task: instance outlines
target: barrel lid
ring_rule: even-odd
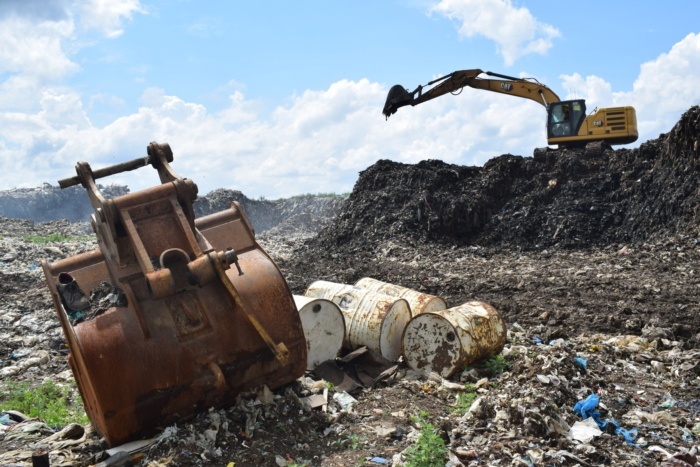
[[[423,313],[413,317],[404,330],[402,341],[402,348],[405,361],[410,368],[418,371],[435,372],[444,377],[449,377],[460,368],[463,357],[463,350],[457,329],[444,317],[438,314],[430,313]],[[468,338],[468,335],[461,338]]]
[[[334,359],[339,353],[342,347],[345,336],[345,323],[342,312],[335,303],[326,299],[316,299],[299,296],[293,296],[297,306],[307,345],[307,370],[311,371],[325,361]]]

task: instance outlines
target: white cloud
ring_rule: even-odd
[[[381,113],[387,90],[383,85],[367,80],[340,80],[321,90],[309,90],[290,97],[289,102],[268,112],[264,103],[245,97],[243,84],[233,82],[226,86],[226,99],[209,108],[201,103],[189,101],[156,88],[147,89],[142,96],[138,110],[98,127],[86,115],[92,99],[105,99],[120,105],[119,99],[112,96],[80,96],[76,91],[46,82],[28,73],[35,68],[16,66],[19,71],[0,85],[0,187],[35,186],[72,175],[75,162],[83,160],[97,168],[144,156],[149,141],[169,142],[175,154],[174,171],[197,182],[203,195],[214,188],[235,188],[250,196],[283,197],[301,193],[350,192],[359,172],[382,158],[411,163],[433,158],[464,165],[480,165],[491,158],[506,153],[529,156],[533,148],[546,145],[544,108],[529,100],[469,89],[457,96],[445,96],[414,107],[402,108],[386,122]],[[562,75],[563,87],[588,100],[589,106],[635,105],[644,141],[670,129],[684,110],[700,101],[700,92],[690,77],[700,75],[700,34],[690,34],[660,57],[643,65],[631,91],[617,91],[601,76]],[[135,190],[159,183],[154,170],[145,168],[109,178],[106,183],[125,183]]]
[[[73,22],[69,20],[51,21],[38,21],[15,16],[9,16],[0,21],[0,73],[20,73],[28,75],[44,80],[60,78],[78,69],[77,65],[70,60],[65,52],[64,41],[71,38],[74,32]]]
[[[123,32],[122,24],[126,20],[130,20],[135,13],[146,13],[146,9],[141,4],[139,0],[93,0],[83,1],[77,0],[76,5],[80,12],[80,22],[81,26],[87,29],[96,29],[101,31],[108,37],[114,38],[120,36]]]
[[[36,96],[41,94],[42,85],[39,79],[33,76],[23,75],[15,75],[7,78],[4,82],[0,82],[0,109],[7,111],[15,111],[30,112],[38,108],[38,103]]]
[[[28,18],[29,17],[41,21],[58,21],[67,19],[66,0],[53,0],[48,2],[44,0],[3,0],[0,4],[0,17],[8,17],[12,16]]]
[[[474,92],[455,97],[448,96],[414,108],[403,109],[386,121],[381,113],[387,90],[379,84],[364,79],[357,81],[341,80],[320,91],[308,91],[293,97],[288,105],[278,107],[270,114],[263,114],[264,105],[248,99],[239,91],[230,95],[228,106],[216,113],[209,113],[203,105],[168,95],[159,89],[149,89],[143,94],[138,112],[123,117],[102,128],[91,125],[77,96],[68,92],[46,92],[36,113],[0,114],[0,141],[7,141],[12,148],[0,148],[0,160],[15,160],[19,152],[23,161],[20,177],[0,173],[0,186],[33,186],[71,176],[74,163],[83,159],[97,168],[144,156],[149,141],[169,142],[175,154],[174,168],[180,175],[193,179],[203,194],[215,188],[235,188],[251,196],[282,197],[311,192],[350,192],[359,172],[384,157],[412,164],[429,157],[459,164],[481,164],[489,158],[507,151],[518,152],[516,142],[531,147],[544,144],[542,130],[544,111],[537,104],[496,94]],[[124,183],[135,189],[159,183],[154,170],[144,169],[109,178],[105,183]],[[513,112],[519,117],[513,122]]]
[[[611,85],[602,78],[595,76],[582,77],[578,74],[562,76],[564,87],[578,90],[577,94],[586,99],[589,112],[595,106],[604,107],[629,105],[635,107],[640,134],[639,142],[654,138],[660,133],[669,131],[683,113],[692,106],[700,104],[700,88],[693,77],[700,76],[700,34],[691,33],[674,45],[668,53],[661,54],[658,58],[641,65],[639,74],[630,91],[613,92]]]
[[[220,19],[213,17],[201,17],[192,22],[186,29],[187,33],[195,37],[202,39],[209,39],[223,35],[222,34],[222,28]]]
[[[6,0],[0,3],[0,76],[5,75],[4,81],[0,81],[0,104],[4,110],[33,111],[38,108],[37,96],[41,96],[46,89],[55,88],[57,83],[80,68],[71,58],[80,45],[76,38],[75,10],[80,10],[79,23],[84,29],[97,28],[109,37],[120,35],[122,22],[131,18],[135,12],[146,12],[137,0],[92,0],[87,2],[75,0],[57,0],[49,5],[42,1],[34,0]]]
[[[60,83],[69,75],[80,70],[71,57],[82,44],[77,40],[76,23],[80,29],[98,29],[110,38],[119,35],[123,21],[130,19],[135,12],[145,12],[138,0],[56,0],[48,3],[41,0],[3,0],[0,4],[0,78],[0,142],[0,184],[5,187],[22,186],[35,186],[45,181],[55,181],[58,170],[73,166],[76,161],[73,154],[66,153],[65,149],[83,143],[98,147],[101,142],[94,136],[99,133],[91,124],[83,108],[81,96]]]
[[[60,92],[56,90],[50,89],[43,92],[40,101],[41,109],[37,116],[43,121],[49,124],[55,129],[70,127],[79,129],[90,128],[90,123],[83,109],[80,97],[77,93],[71,92]]]
[[[560,36],[558,29],[551,25],[538,21],[526,7],[515,7],[510,0],[442,0],[431,8],[431,10],[461,23],[459,33],[466,37],[482,36],[494,41],[506,64],[510,66],[519,58],[525,55],[533,53],[544,55],[553,45],[552,40]]]
[[[691,106],[700,104],[700,89],[695,78],[700,76],[700,34],[690,34],[673,46],[669,52],[661,55],[655,60],[642,64],[639,76],[635,81],[631,92],[620,93],[615,96],[615,102],[621,105],[624,101],[636,106],[640,122],[640,126],[650,133],[650,137],[655,137],[658,133],[670,130],[671,126],[676,123],[681,114]]]
[[[613,97],[612,86],[602,78],[594,75],[590,75],[585,78],[578,73],[570,75],[561,75],[562,83],[562,88],[570,90],[564,99],[572,99],[585,98],[587,103],[587,110],[592,111],[594,107],[600,106],[601,107],[613,105]]]

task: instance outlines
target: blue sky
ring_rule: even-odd
[[[455,70],[477,68],[515,76],[536,77],[564,98],[585,98],[589,108],[632,104],[637,111],[641,139],[630,148],[669,130],[687,108],[700,103],[700,2],[570,2],[494,0],[357,0],[353,2],[306,1],[72,0],[0,0],[0,189],[37,186],[73,175],[76,161],[89,161],[94,169],[143,156],[149,141],[169,142],[175,154],[174,171],[197,182],[202,195],[216,188],[238,189],[250,197],[280,198],[302,193],[350,192],[360,172],[381,158],[411,163],[426,159],[441,159],[454,164],[479,165],[503,153],[531,156],[533,148],[545,146],[545,109],[530,101],[468,88],[459,96],[445,96],[417,107],[403,109],[386,121],[381,113],[388,89],[396,83],[410,89]],[[128,184],[134,190],[158,183],[153,170],[145,168],[100,182]]]

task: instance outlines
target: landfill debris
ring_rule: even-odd
[[[585,419],[592,418],[600,429],[605,429],[608,425],[612,425],[614,428],[614,433],[623,436],[628,443],[634,444],[634,438],[637,433],[637,429],[625,430],[615,419],[610,419],[603,421],[600,414],[596,409],[599,403],[599,397],[595,394],[591,394],[584,400],[576,403],[573,410]]]
[[[574,151],[550,151],[543,160],[514,156],[498,157],[481,169],[429,161],[418,164],[378,163],[362,173],[351,201],[319,237],[292,222],[283,228],[294,236],[259,231],[258,238],[283,272],[293,292],[301,293],[313,278],[348,283],[369,275],[459,303],[474,296],[495,306],[508,322],[508,340],[498,357],[464,369],[448,379],[409,370],[401,360],[394,374],[368,388],[360,385],[350,393],[357,402],[345,411],[333,397],[338,388],[312,372],[260,399],[256,390],[242,395],[234,403],[164,427],[139,463],[150,466],[245,465],[275,465],[275,456],[310,466],[368,465],[375,456],[399,466],[419,438],[416,416],[434,425],[449,449],[444,461],[472,465],[675,465],[697,465],[697,448],[700,432],[698,265],[700,257],[696,212],[697,156],[692,147],[699,138],[700,108],[686,114],[673,131],[631,150],[609,152],[603,157],[582,157]],[[27,220],[0,218],[0,258],[11,250],[17,257],[0,265],[0,367],[0,383],[25,382],[35,387],[48,378],[68,385],[72,379],[66,358],[67,346],[41,283],[39,259],[78,254],[95,248],[88,224],[76,225],[61,221],[39,224]],[[571,407],[591,394],[598,394],[600,418],[618,420],[626,429],[636,428],[635,447],[608,430],[586,443],[569,438],[570,428],[583,420]],[[103,461],[100,436],[86,426],[85,442],[49,454],[51,465],[93,465]],[[9,440],[0,432],[0,464],[30,464],[35,445],[60,430],[59,426],[35,438]],[[300,399],[322,392],[328,388],[328,411],[303,409]],[[40,246],[24,238],[51,233],[76,236],[73,241],[56,240]],[[576,356],[586,360],[586,371],[575,363]],[[40,360],[26,367],[19,364],[34,357]],[[231,203],[222,192],[218,201]],[[537,375],[550,378],[547,385]]]
[[[356,399],[349,394],[345,392],[337,392],[333,394],[333,399],[338,402],[343,410],[346,410],[358,402]]]
[[[595,437],[599,436],[603,433],[596,422],[591,417],[584,420],[575,422],[571,427],[569,436],[573,439],[584,443],[588,443]]]
[[[337,390],[350,392],[359,387],[369,388],[393,375],[399,367],[383,357],[378,353],[363,346],[333,361],[327,361],[314,369],[315,374],[333,384]]]

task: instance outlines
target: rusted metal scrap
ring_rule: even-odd
[[[306,341],[290,289],[273,261],[256,242],[251,224],[237,202],[224,211],[195,220],[192,205],[197,196],[197,186],[190,180],[179,177],[170,167],[174,155],[167,144],[150,143],[147,157],[94,171],[83,161],[76,165],[77,176],[58,181],[62,188],[82,183],[93,206],[92,226],[100,248],[42,266],[70,350],[69,361],[91,422],[111,447],[130,440],[174,421],[188,418],[207,408],[230,403],[239,392],[264,384],[272,389],[297,379],[306,370]],[[95,179],[146,166],[156,168],[161,185],[106,200],[95,185]],[[85,310],[85,297],[106,281],[126,297],[90,320],[74,319]]]

